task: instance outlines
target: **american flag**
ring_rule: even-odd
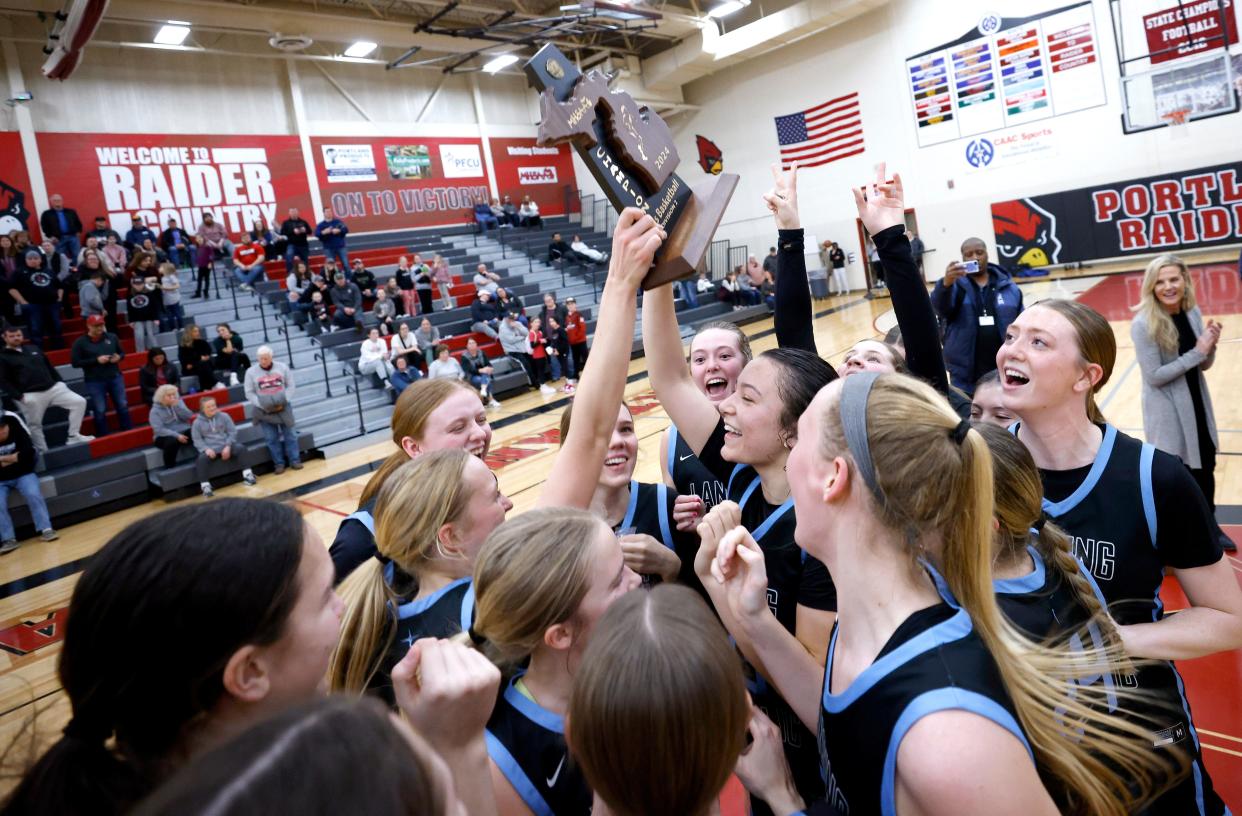
[[[800,168],[814,167],[864,152],[864,143],[858,93],[853,92],[797,113],[775,117],[775,122],[783,169],[787,170],[795,160]]]

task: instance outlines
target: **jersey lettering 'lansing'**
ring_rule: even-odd
[[[501,692],[485,730],[485,739],[489,756],[527,806],[535,816],[584,816],[591,813],[593,796],[580,770],[569,754],[565,740],[563,718],[543,708],[518,690],[516,676]]]
[[[1111,425],[1101,427],[1103,438],[1092,465],[1068,471],[1040,471],[1044,484],[1044,512],[1073,538],[1075,551],[1096,580],[1115,620],[1122,625],[1162,620],[1164,608],[1159,596],[1165,568],[1190,569],[1215,563],[1223,556],[1215,525],[1203,495],[1180,460],[1124,434]],[[1157,661],[1139,669],[1138,685],[1175,709],[1158,717],[1156,745],[1176,745],[1192,758],[1191,774],[1146,811],[1152,815],[1192,814],[1219,816],[1227,812],[1202,764],[1200,746],[1181,678],[1171,661]]]
[[[829,649],[820,711],[819,748],[830,803],[842,816],[896,815],[895,771],[898,748],[907,731],[924,716],[945,710],[966,710],[986,718],[1006,729],[1030,751],[994,660],[978,636],[966,611],[944,602],[913,613],[896,630],[874,661],[844,689],[834,694],[830,688],[837,635],[835,626]]]
[[[698,495],[704,502],[705,512],[726,499],[725,484],[708,468],[701,462],[678,432],[675,425],[670,425],[668,432],[668,451],[667,470],[679,495]]]

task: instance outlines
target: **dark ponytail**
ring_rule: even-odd
[[[135,522],[113,537],[89,562],[73,592],[59,668],[60,680],[74,714],[61,739],[34,765],[8,799],[2,813],[106,816],[126,812],[178,765],[187,729],[201,724],[224,693],[222,672],[237,649],[247,644],[266,645],[279,639],[296,600],[304,534],[304,522],[293,508],[269,500],[227,499],[166,510]]]

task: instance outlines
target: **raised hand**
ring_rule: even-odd
[[[712,576],[725,587],[728,606],[734,617],[741,620],[769,613],[767,593],[768,580],[763,552],[745,527],[738,526],[729,531],[719,542],[716,557],[711,566]]]
[[[700,538],[700,546],[695,559],[695,572],[704,582],[712,573],[712,565],[715,560],[720,540],[731,530],[740,525],[740,508],[735,502],[725,501],[716,505],[698,524],[696,530]]]
[[[876,177],[874,181],[860,188],[855,188],[853,192],[860,219],[870,234],[874,235],[891,226],[904,225],[904,211],[905,207],[902,182],[899,174],[894,174],[892,181],[886,180],[886,165],[882,162],[876,166]]]
[[[797,812],[803,809],[804,804],[793,782],[791,772],[785,757],[781,731],[761,710],[752,704],[751,715],[747,730],[753,740],[739,755],[735,768],[736,774],[749,792],[769,803],[774,812],[783,813]]]
[[[397,704],[416,729],[442,754],[461,750],[482,735],[493,708],[501,679],[500,671],[482,654],[464,645],[447,640],[424,638],[415,642],[402,660],[394,666],[391,675]]]
[[[652,265],[656,251],[667,236],[655,219],[636,208],[627,207],[620,214],[614,231],[609,270],[609,280],[617,279],[636,289]]]
[[[678,495],[674,501],[673,517],[677,530],[684,532],[692,531],[696,528],[704,514],[705,506],[703,499],[697,495],[690,494],[686,495]]]
[[[630,534],[619,537],[624,562],[633,571],[641,575],[659,575],[666,583],[677,580],[681,565],[680,558],[661,542],[646,534]]]
[[[800,229],[800,219],[797,201],[797,164],[794,163],[789,171],[782,172],[778,163],[772,163],[771,168],[774,183],[772,189],[762,197],[770,212],[772,212],[778,229]]]

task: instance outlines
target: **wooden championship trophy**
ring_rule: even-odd
[[[668,234],[642,284],[648,290],[696,274],[738,181],[737,174],[722,174],[708,179],[693,188],[674,172],[680,160],[669,128],[656,113],[638,103],[626,92],[609,90],[607,77],[595,69],[584,75],[555,45],[547,44],[523,67],[532,86],[541,91],[541,117],[537,142],[541,146],[571,141],[617,211],[635,206],[653,217]]]

